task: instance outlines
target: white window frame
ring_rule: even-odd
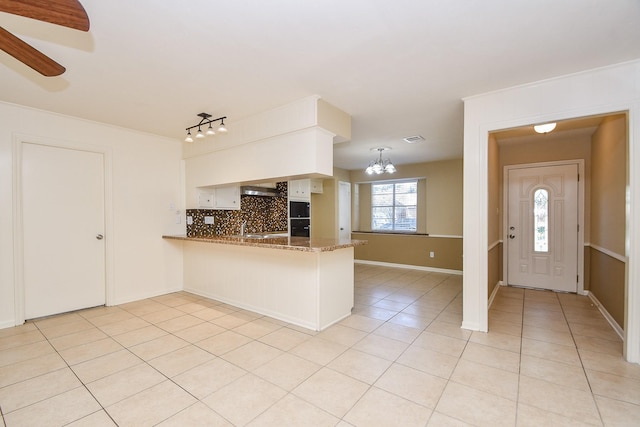
[[[377,181],[371,182],[371,207],[370,211],[371,217],[371,228],[372,232],[385,233],[383,232],[412,234],[417,232],[418,223],[417,219],[418,201],[419,178],[412,178],[408,179]],[[387,185],[392,184],[394,189],[393,194],[393,205],[389,206],[393,209],[394,214],[397,206],[396,201],[396,184],[403,184],[405,183],[414,183],[416,187],[416,201],[415,205],[406,205],[409,206],[415,206],[416,214],[416,219],[415,228],[412,230],[400,229],[396,229],[395,219],[395,215],[392,218],[392,228],[387,230],[385,229],[374,229],[374,208],[384,206],[374,205],[373,201],[374,193],[373,188],[377,185]],[[389,207],[388,205],[383,207]]]

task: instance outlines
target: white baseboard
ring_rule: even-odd
[[[478,323],[476,322],[472,322],[464,321],[464,319],[461,325],[461,329],[464,329],[474,331],[487,332],[481,330]]]
[[[502,281],[498,281],[494,287],[492,292],[490,296],[489,295],[488,305],[488,309],[490,309],[499,290],[500,285],[501,286],[504,286],[504,282]]]
[[[423,271],[443,273],[448,274],[461,275],[464,273],[460,270],[454,270],[412,265],[391,263],[375,261],[361,260],[356,259],[353,263],[359,264],[374,265],[379,266],[399,268],[418,270]]]
[[[611,315],[599,301],[592,292],[586,291],[585,292],[592,301],[596,306],[614,330],[623,341],[625,340],[624,331]]]
[[[16,326],[15,321],[16,320],[3,320],[5,321],[0,321],[0,329],[3,329]]]
[[[106,304],[108,306],[112,306],[119,305],[141,300],[155,297],[172,293],[178,292],[184,290],[181,286],[180,288],[168,289],[160,291],[156,291],[129,296],[121,299],[117,299],[117,300],[110,303]]]

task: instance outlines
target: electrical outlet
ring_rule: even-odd
[[[204,219],[205,224],[209,225],[213,225],[214,223],[214,217],[212,216],[205,216]]]
[[[430,258],[435,258],[435,253],[432,251],[430,251],[429,254]]]
[[[187,216],[186,219],[187,225],[192,225],[193,223],[193,217],[191,216]]]

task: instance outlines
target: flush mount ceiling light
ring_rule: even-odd
[[[194,137],[192,135],[191,130],[197,128],[197,131],[195,135],[195,139],[202,139],[208,136],[212,136],[216,134],[216,132],[224,133],[228,131],[224,124],[224,120],[227,118],[226,116],[214,119],[211,119],[211,115],[205,112],[196,115],[201,118],[200,122],[197,124],[186,128],[187,133],[186,137],[184,141],[189,143],[194,141]],[[220,121],[219,126],[215,130],[212,126],[213,123]],[[207,124],[208,126],[203,133],[202,127],[206,126]]]
[[[371,162],[365,170],[366,173],[370,175],[375,174],[389,173],[391,174],[397,171],[396,169],[389,159],[382,159],[382,153],[392,149],[388,147],[380,147],[370,150],[379,152],[379,158]]]
[[[556,124],[555,122],[553,123],[548,123],[536,125],[534,125],[534,129],[536,133],[544,134],[548,133],[552,131],[556,128]]]

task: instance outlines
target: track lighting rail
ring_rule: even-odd
[[[185,128],[187,132],[185,142],[193,142],[194,140],[191,133],[191,130],[197,128],[198,130],[195,136],[196,139],[200,139],[206,136],[213,136],[217,132],[224,133],[228,131],[223,121],[228,117],[225,116],[213,119],[211,119],[212,115],[204,112],[200,113],[196,115],[201,118],[200,122],[192,126]],[[212,124],[219,121],[220,121],[220,124],[216,130],[213,129]],[[202,131],[202,126],[207,126],[205,125],[209,125],[205,132]]]

